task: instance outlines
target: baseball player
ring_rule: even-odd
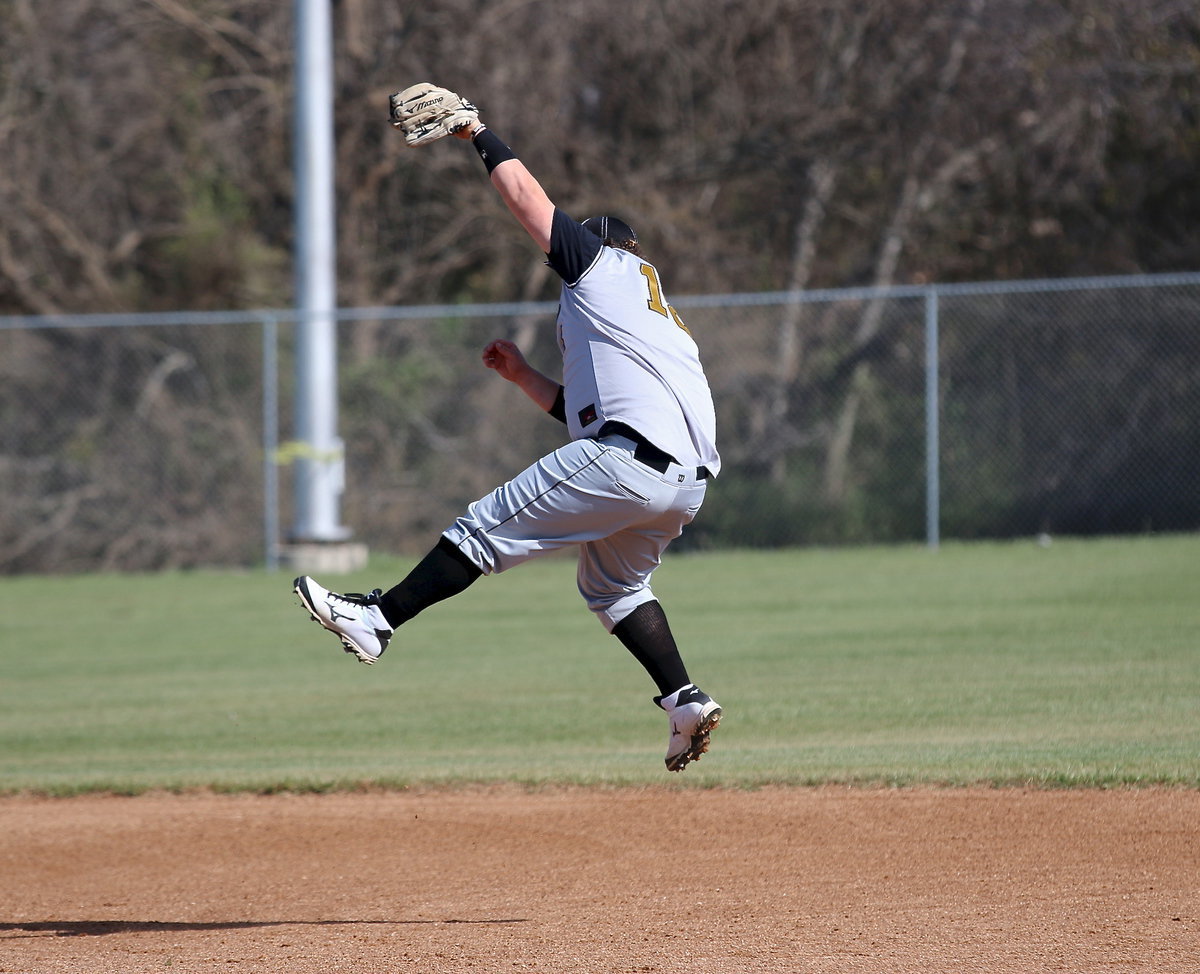
[[[708,483],[719,471],[713,402],[694,340],[666,299],[657,269],[643,257],[633,228],[614,216],[600,216],[578,222],[556,207],[510,147],[480,121],[476,108],[452,92],[424,83],[391,97],[392,122],[414,146],[451,134],[473,143],[498,194],[562,279],[556,334],[563,359],[562,383],[532,368],[514,343],[498,338],[483,349],[483,364],[520,388],[534,403],[566,425],[571,440],[466,509],[409,575],[389,591],[362,595],[331,592],[306,575],[295,580],[294,590],[313,619],[338,636],[346,652],[371,665],[382,655],[397,629],[428,607],[463,591],[482,575],[505,571],[530,559],[571,545],[578,549],[578,587],[590,610],[641,664],[659,689],[653,701],[670,716],[666,769],[677,772],[705,753],[723,711],[692,682],[650,581],[666,547],[700,511]]]

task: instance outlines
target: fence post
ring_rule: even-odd
[[[927,546],[934,549],[940,545],[939,416],[939,297],[937,287],[929,287],[925,293],[925,403],[926,435],[926,530]]]
[[[279,566],[278,541],[279,537],[278,440],[278,325],[275,316],[263,316],[262,321],[262,414],[263,486],[264,560],[266,572],[276,572]]]

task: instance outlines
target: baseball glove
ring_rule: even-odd
[[[390,122],[403,132],[407,146],[419,146],[442,138],[479,119],[479,109],[456,93],[424,81],[390,96]]]

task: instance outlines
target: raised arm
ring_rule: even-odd
[[[510,210],[545,254],[549,254],[555,206],[542,188],[506,144],[480,121],[478,108],[457,93],[428,82],[420,82],[390,96],[389,103],[391,125],[403,132],[406,144],[413,146],[425,145],[452,134],[461,139],[471,139],[487,168],[491,181]]]
[[[509,209],[545,254],[550,251],[551,228],[555,206],[539,183],[505,143],[482,123],[475,122],[453,133],[459,138],[471,140],[488,169],[492,183]]]

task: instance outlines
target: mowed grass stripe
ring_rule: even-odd
[[[60,792],[161,788],[309,789],[496,781],[591,784],[756,785],[766,783],[973,783],[1096,786],[1160,783],[1200,786],[1200,537],[1057,540],[1046,548],[1029,541],[900,547],[720,552],[670,557],[654,580],[693,675],[727,710],[710,755],[675,777],[662,770],[666,718],[649,701],[655,689],[631,658],[589,615],[575,591],[573,561],[558,557],[485,580],[403,628],[379,665],[367,668],[342,653],[334,638],[306,620],[283,574],[212,572],[0,579],[0,790]],[[321,579],[342,591],[387,586],[409,569],[410,560],[378,558],[365,574]]]

